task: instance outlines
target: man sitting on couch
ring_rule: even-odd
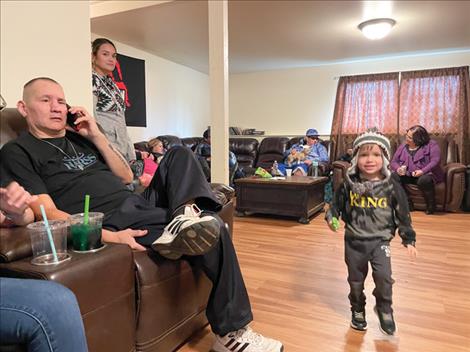
[[[198,160],[200,163],[207,180],[210,181],[211,173],[210,169],[211,161],[211,134],[210,127],[204,131],[203,136],[203,141],[197,145],[194,151]],[[230,186],[233,186],[233,179],[245,177],[240,169],[239,171],[237,159],[235,155],[232,151],[229,151],[229,180]]]
[[[326,147],[320,143],[318,130],[311,128],[306,131],[305,143],[297,143],[285,152],[285,159],[284,164],[279,164],[279,169],[282,174],[286,175],[285,168],[292,168],[292,174],[298,176],[307,176],[309,167],[311,166],[313,162],[317,162],[317,167],[320,162],[328,163],[329,161],[328,153]]]
[[[26,118],[29,132],[6,144],[0,153],[4,169],[29,192],[39,198],[30,205],[36,217],[40,218],[40,204],[44,205],[48,219],[66,219],[70,214],[82,212],[85,194],[91,197],[90,211],[104,212],[105,216],[102,235],[104,242],[124,243],[137,250],[144,250],[149,246],[167,258],[177,259],[184,255],[196,256],[213,285],[206,312],[211,327],[216,336],[213,350],[217,352],[232,351],[234,346],[243,346],[244,352],[263,351],[282,351],[282,344],[278,341],[264,337],[252,331],[247,325],[252,319],[251,307],[234,248],[227,230],[220,218],[212,212],[218,210],[220,206],[213,194],[193,153],[185,147],[175,147],[170,149],[162,160],[151,183],[142,196],[130,192],[124,185],[132,180],[132,173],[126,161],[107,140],[93,119],[84,108],[73,107],[68,111],[77,116],[73,126],[79,131],[66,130],[67,110],[65,97],[61,85],[49,78],[36,78],[25,84],[22,99],[17,106],[20,113]]]

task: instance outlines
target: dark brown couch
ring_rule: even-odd
[[[41,267],[30,264],[31,256],[30,240],[25,228],[0,229],[0,275],[4,276],[53,280],[70,288],[76,295],[82,314],[90,352],[173,351],[198,330],[207,324],[205,309],[211,285],[201,270],[191,267],[186,260],[168,261],[152,251],[142,252],[135,252],[125,245],[109,245],[100,252],[93,254],[79,254],[71,252],[72,260],[56,266]],[[2,144],[14,137],[26,127],[24,120],[14,109],[6,109],[0,114]],[[231,231],[233,223],[233,204],[230,200],[219,213]]]
[[[458,211],[461,205],[465,188],[465,166],[458,162],[457,146],[452,136],[435,136],[431,137],[438,142],[441,152],[441,165],[445,172],[445,181],[435,186],[436,210],[453,212]],[[333,187],[335,191],[344,180],[345,174],[350,164],[344,161],[335,161],[332,163],[333,171]],[[425,210],[426,206],[424,198],[421,191],[414,185],[406,185],[405,188],[414,208],[418,210]],[[391,138],[392,156],[397,148],[398,142],[394,143],[395,138]]]

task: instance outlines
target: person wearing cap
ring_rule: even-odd
[[[353,329],[363,331],[367,329],[365,309],[366,299],[364,292],[364,284],[368,271],[368,266],[370,261],[375,287],[373,293],[376,299],[376,305],[374,309],[379,319],[379,326],[382,332],[388,335],[394,335],[396,329],[392,307],[392,285],[394,281],[391,276],[391,259],[390,242],[393,238],[397,229],[403,244],[412,258],[416,257],[417,251],[415,247],[416,235],[412,227],[406,194],[398,181],[392,178],[389,170],[390,146],[389,140],[375,129],[371,129],[358,136],[353,144],[353,157],[351,166],[347,171],[345,181],[336,191],[330,208],[327,212],[325,218],[329,226],[333,231],[337,231],[339,227],[338,217],[341,217],[345,224],[345,260],[348,270],[348,282],[350,286],[349,297],[352,315],[350,324]]]
[[[329,163],[329,158],[328,153],[326,147],[320,143],[318,130],[311,128],[306,131],[305,142],[297,143],[285,152],[285,159],[290,154],[294,154],[303,150],[307,147],[308,153],[305,160],[299,163],[292,165],[292,174],[298,176],[307,176],[308,172],[308,169],[314,160],[320,163]],[[286,163],[282,164],[279,164],[279,168],[283,174],[286,167],[287,169]]]

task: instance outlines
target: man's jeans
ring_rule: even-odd
[[[63,352],[87,352],[87,347],[83,324],[79,308],[75,296],[70,290],[59,284],[49,281],[25,279],[2,278],[0,280],[0,345],[7,345],[19,344],[28,346],[28,351],[41,352],[46,351]]]

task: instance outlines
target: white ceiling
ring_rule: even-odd
[[[229,0],[229,64],[231,73],[320,65],[380,57],[444,51],[470,51],[470,1],[401,1],[385,2],[371,1],[279,1]],[[92,18],[91,31],[202,72],[208,73],[208,30],[207,1],[180,0]],[[374,17],[392,17],[398,22],[388,37],[379,41],[366,40],[356,27],[360,22]]]

